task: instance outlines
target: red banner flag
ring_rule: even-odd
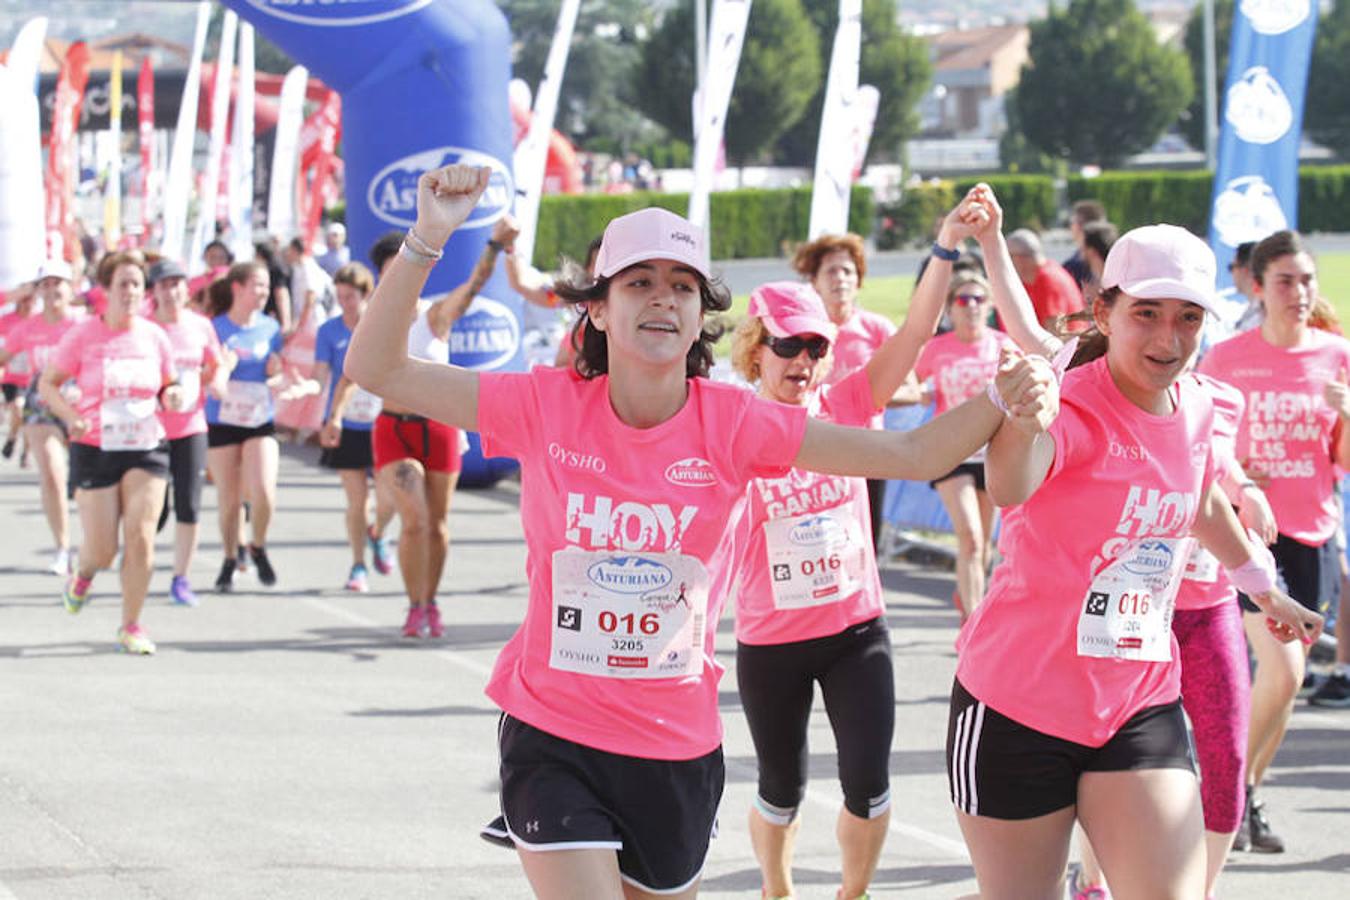
[[[48,163],[45,181],[47,196],[46,216],[48,252],[54,256],[59,254],[69,261],[75,260],[76,238],[74,224],[74,194],[77,177],[75,154],[75,134],[79,120],[85,87],[87,83],[90,55],[87,45],[81,40],[69,46],[58,77],[48,147]]]
[[[141,245],[151,244],[151,229],[153,220],[152,211],[156,186],[153,182],[155,169],[153,148],[154,136],[154,77],[151,59],[147,56],[143,59],[137,82],[138,129],[141,169],[140,189],[142,230]]]
[[[305,176],[298,179],[302,192],[302,207],[304,214],[302,225],[302,237],[307,247],[313,247],[324,206],[332,199],[336,188],[335,176],[339,163],[336,152],[341,133],[341,100],[337,92],[330,90],[318,110],[304,121],[300,135],[300,172],[304,173],[312,168],[312,179],[305,191]]]

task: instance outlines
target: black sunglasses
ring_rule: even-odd
[[[818,360],[824,357],[829,350],[830,340],[822,336],[813,336],[808,338],[794,336],[786,338],[770,337],[765,342],[776,356],[785,359],[792,359],[798,356],[805,349],[812,360]]]

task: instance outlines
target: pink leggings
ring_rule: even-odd
[[[1245,761],[1250,709],[1250,673],[1240,608],[1234,598],[1209,609],[1176,610],[1172,626],[1181,651],[1181,696],[1184,710],[1191,720],[1200,769],[1203,816],[1207,831],[1230,834],[1238,829],[1245,802]]]

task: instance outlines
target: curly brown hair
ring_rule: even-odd
[[[798,248],[792,261],[793,269],[809,280],[814,280],[825,256],[839,250],[847,251],[853,259],[858,275],[858,286],[862,286],[866,273],[865,247],[862,238],[858,234],[849,233],[844,235],[824,235]]]

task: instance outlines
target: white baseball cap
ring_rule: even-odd
[[[69,263],[61,259],[49,259],[40,264],[34,281],[41,281],[47,278],[57,278],[69,281],[74,281],[73,270]]]
[[[657,207],[650,207],[613,219],[606,227],[595,262],[596,276],[607,278],[636,263],[659,259],[667,259],[687,265],[705,278],[710,278],[710,258],[703,230],[677,214]]]
[[[1150,299],[1179,299],[1197,304],[1213,315],[1221,312],[1215,284],[1216,264],[1214,253],[1205,242],[1184,228],[1165,223],[1135,228],[1119,238],[1112,246],[1105,261],[1101,281],[1103,289],[1118,287],[1125,293],[1135,297]]]

